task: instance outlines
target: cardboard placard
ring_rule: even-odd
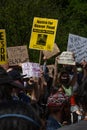
[[[9,47],[7,48],[8,56],[8,61],[10,66],[14,66],[19,64],[20,63],[26,62],[29,61],[28,50],[27,51],[27,46],[17,46],[13,47]]]
[[[44,56],[48,59],[55,55],[59,53],[60,51],[56,43],[55,43],[52,51],[43,51]]]

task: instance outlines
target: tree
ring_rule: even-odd
[[[29,44],[33,20],[34,17],[40,17],[47,18],[58,19],[59,20],[58,25],[55,41],[58,45],[61,51],[62,51],[66,50],[68,38],[69,33],[76,34],[81,36],[86,37],[87,33],[87,22],[86,24],[87,18],[87,4],[86,0],[43,0],[45,1],[39,0],[2,0],[4,1],[0,1],[0,26],[1,30],[2,28],[6,30],[7,46],[13,46],[24,45],[26,44],[28,48]],[[29,49],[30,59],[34,61],[38,61],[39,53],[38,51]],[[34,56],[36,56],[33,52],[37,53],[37,57]]]

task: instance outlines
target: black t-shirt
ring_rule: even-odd
[[[66,126],[62,126],[64,127],[57,129],[60,130],[87,130],[87,121],[83,120],[78,123],[73,124]]]

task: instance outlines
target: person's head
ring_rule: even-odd
[[[73,67],[70,65],[64,65],[63,68],[70,74],[74,73],[73,72]]]
[[[31,105],[28,105],[22,102],[18,101],[11,101],[9,102],[4,102],[0,103],[0,129],[3,130],[39,130],[40,128],[40,119],[35,112]]]
[[[16,82],[15,83],[11,76],[10,77],[4,68],[0,66],[0,101],[6,100],[11,98],[11,93],[13,88],[17,89],[18,91],[19,89],[22,90],[24,89],[24,86],[23,85]]]
[[[68,72],[66,71],[62,71],[60,74],[59,78],[59,82],[64,85],[68,85],[70,81],[70,77]]]
[[[66,97],[65,97],[64,93],[63,93],[58,92],[54,94],[49,96],[47,102],[47,107],[50,115],[56,116],[56,118],[58,118],[61,122],[62,120],[62,113],[64,108],[67,101]]]
[[[21,75],[19,71],[15,68],[10,68],[7,72],[9,76],[11,76],[14,81],[20,84],[21,84],[25,83],[23,81],[23,77],[26,75]]]

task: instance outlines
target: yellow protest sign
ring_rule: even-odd
[[[4,29],[0,29],[0,64],[5,64],[7,62],[7,58],[6,47],[6,37],[5,30]]]
[[[56,32],[58,20],[54,19],[43,18],[35,17],[33,21],[33,25],[31,35],[30,41],[29,48],[34,49],[41,50],[45,50],[52,51],[54,44]]]

